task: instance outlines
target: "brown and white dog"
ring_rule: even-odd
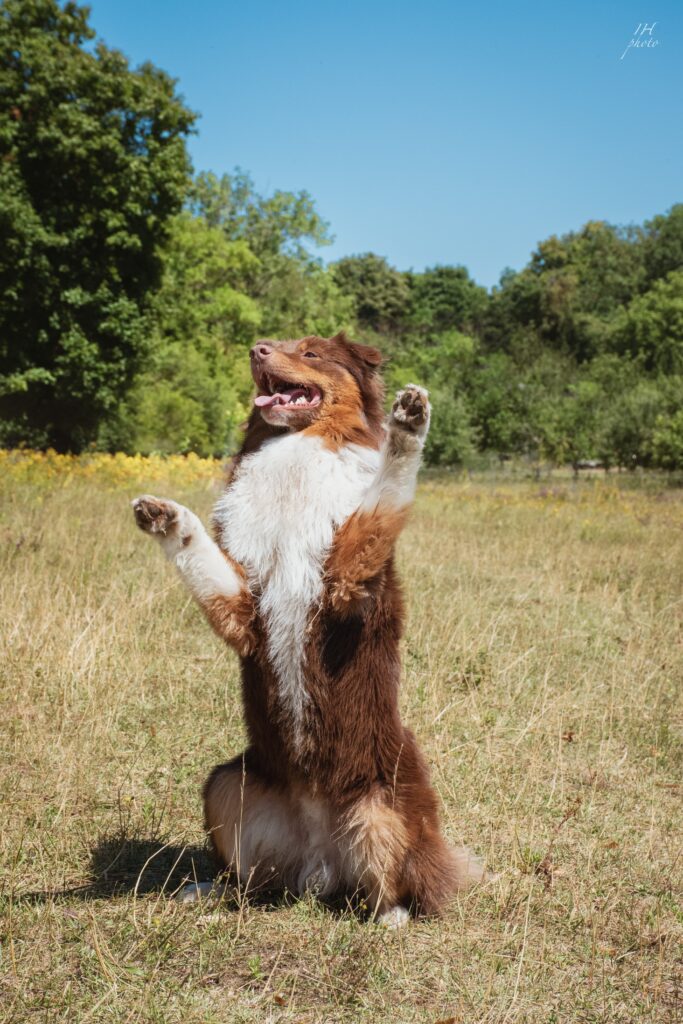
[[[390,926],[404,923],[410,913],[437,914],[457,889],[482,875],[480,863],[465,850],[448,847],[440,830],[436,797],[413,733],[401,723],[398,707],[403,602],[394,564],[394,547],[412,500],[430,415],[427,391],[412,384],[399,392],[385,426],[379,352],[339,335],[329,339],[310,337],[294,341],[260,341],[251,351],[252,372],[258,391],[241,450],[213,515],[215,542],[192,511],[169,500],[145,496],[132,502],[138,527],[156,537],[216,631],[240,655],[243,701],[249,744],[245,752],[214,769],[204,787],[205,824],[219,861],[247,887],[285,887],[299,894],[311,889],[324,897],[340,891],[361,892],[377,918]],[[191,886],[186,898],[197,897],[211,886]]]

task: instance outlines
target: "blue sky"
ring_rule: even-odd
[[[91,22],[100,36],[127,55],[134,66],[147,58],[176,77],[187,104],[202,115],[189,146],[195,167],[219,173],[238,165],[251,173],[259,190],[308,190],[335,235],[335,244],[321,253],[327,259],[372,250],[402,269],[419,269],[438,263],[463,263],[480,283],[491,286],[506,266],[521,268],[539,239],[579,227],[590,218],[620,223],[639,222],[683,199],[683,5],[680,0],[557,4],[528,3],[388,2],[381,0],[242,2],[207,0],[93,0]],[[620,59],[638,24],[653,24],[657,47],[632,49]]]

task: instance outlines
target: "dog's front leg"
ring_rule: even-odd
[[[414,496],[418,471],[429,426],[430,408],[427,391],[416,385],[410,384],[398,392],[386,426],[386,436],[383,444],[378,471],[360,506],[338,531],[326,565],[326,600],[336,613],[349,615],[358,612],[374,586],[382,586],[383,571],[391,558],[396,540],[402,529]]]
[[[255,643],[254,629],[255,607],[241,567],[229,559],[210,537],[198,517],[187,508],[171,500],[146,495],[133,500],[132,505],[136,522],[140,529],[156,538],[168,559],[174,564],[184,582],[201,607],[214,630],[242,656],[252,653]]]
[[[376,511],[406,511],[414,498],[417,476],[428,431],[431,413],[427,390],[413,384],[409,384],[398,392],[386,425],[386,436],[382,449],[379,470],[363,501],[360,511],[370,513]]]

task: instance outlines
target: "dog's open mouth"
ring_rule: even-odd
[[[255,399],[255,405],[262,408],[271,407],[277,407],[287,409],[300,409],[313,408],[320,404],[322,397],[322,392],[317,386],[300,383],[294,384],[274,378],[264,374],[261,381],[262,390],[266,392],[258,395]]]

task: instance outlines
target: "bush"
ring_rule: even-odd
[[[669,470],[683,469],[683,409],[679,409],[670,415],[661,415],[657,417],[653,434],[652,443],[653,463],[658,467]]]

